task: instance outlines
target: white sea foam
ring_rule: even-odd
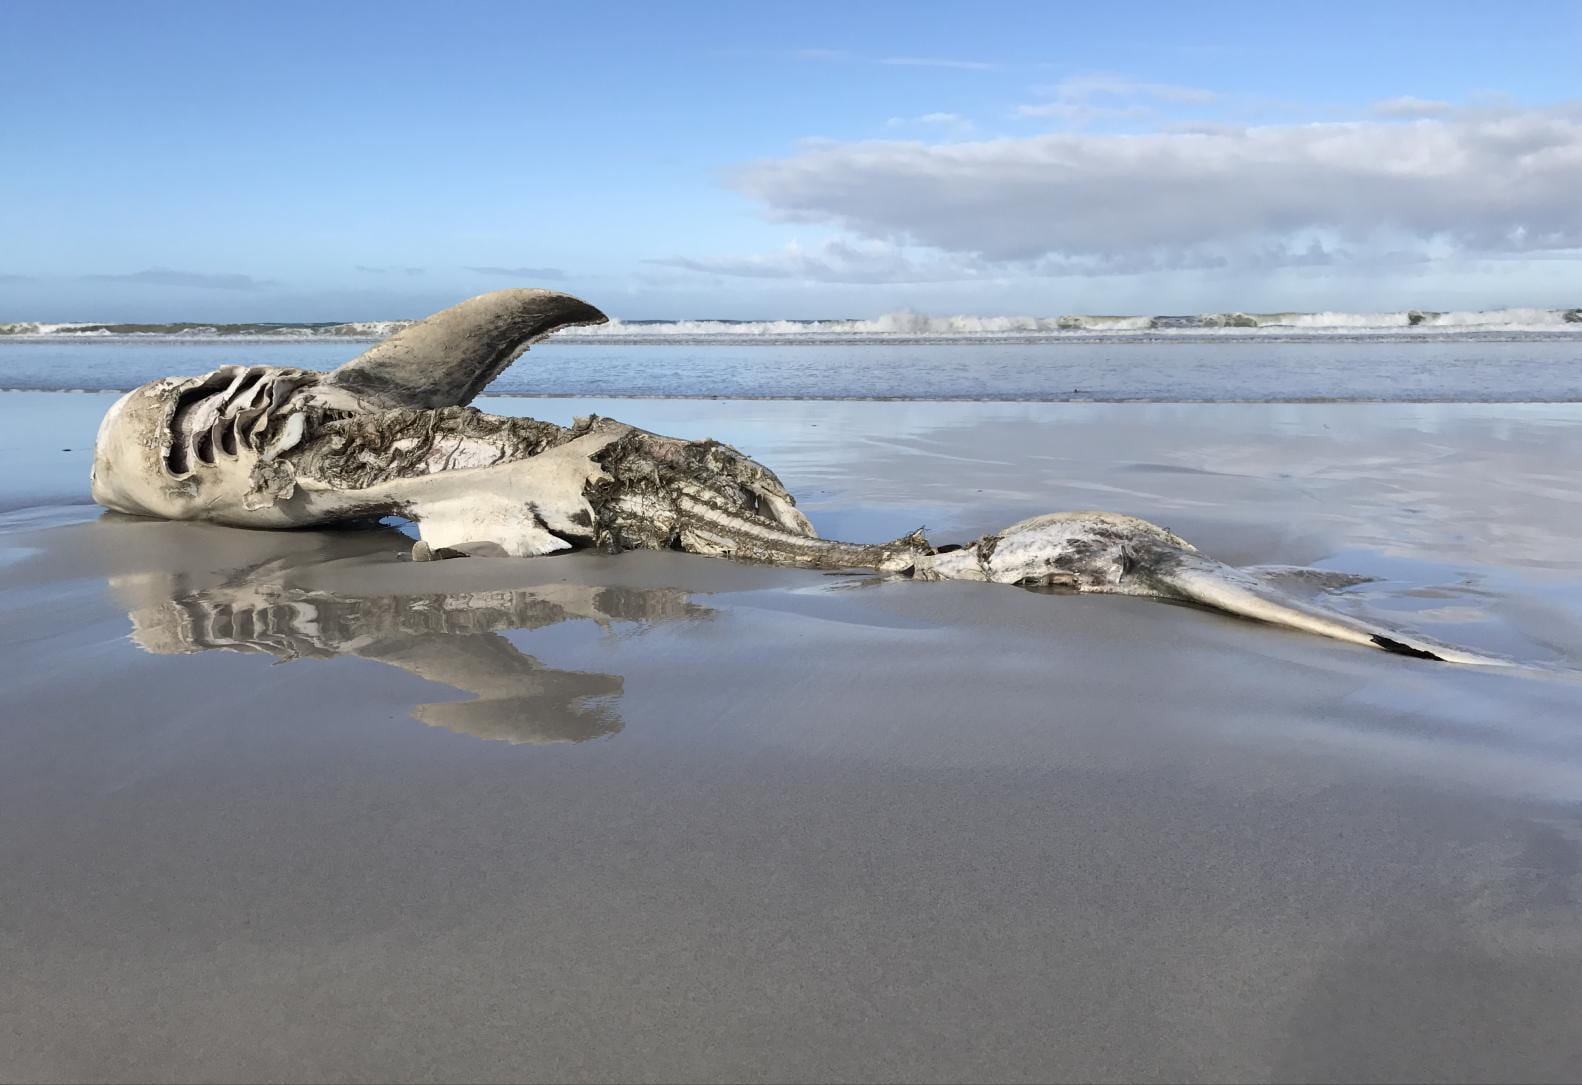
[[[718,321],[632,322],[615,319],[604,325],[576,329],[564,335],[577,338],[747,338],[948,337],[959,338],[1045,335],[1068,331],[1146,331],[1154,326],[1156,318],[1145,316],[1060,316],[1056,317],[961,315],[940,316],[900,310],[869,319],[831,320]]]
[[[72,334],[93,326],[75,323],[19,322],[12,323],[0,323],[0,335],[9,336],[36,336]],[[111,334],[105,330],[88,332],[88,334]]]
[[[339,337],[361,337],[383,339],[417,322],[413,320],[388,320],[386,321],[373,321],[353,322],[334,325],[322,331],[327,334]]]
[[[1395,333],[1424,334],[1466,332],[1524,334],[1558,332],[1582,336],[1582,310],[1515,308],[1489,311],[1437,313],[1417,310],[1367,313],[1337,312],[1250,314],[1237,312],[1183,316],[1031,316],[927,315],[905,310],[870,319],[807,321],[716,321],[630,322],[615,320],[604,326],[574,329],[562,334],[567,339],[636,341],[691,340],[945,339],[949,340],[1100,336],[1305,335]]]
[[[721,320],[637,321],[613,319],[606,325],[567,329],[557,336],[561,341],[608,342],[778,342],[943,340],[948,341],[1008,341],[1099,337],[1310,336],[1386,334],[1430,337],[1477,333],[1488,335],[1570,334],[1582,337],[1582,309],[1508,308],[1482,311],[1304,312],[1262,313],[1229,312],[1192,315],[1064,315],[1060,316],[936,315],[901,310],[866,319],[733,321]],[[322,324],[116,324],[21,322],[0,324],[0,337],[16,339],[107,338],[206,340],[211,339],[382,339],[412,324],[410,319]]]
[[[1308,313],[1249,314],[1243,313],[1208,314],[1199,318],[1200,326],[1217,328],[1270,329],[1286,328],[1319,331],[1390,331],[1408,328],[1507,331],[1582,330],[1582,310],[1508,308],[1495,310],[1448,312],[1416,310],[1364,313],[1327,311]]]
[[[1475,326],[1568,327],[1574,330],[1582,325],[1582,309],[1562,310],[1523,308],[1512,308],[1483,312],[1452,312],[1432,314],[1423,322],[1426,326],[1446,328],[1450,327]]]

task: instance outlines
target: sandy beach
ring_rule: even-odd
[[[103,514],[87,498],[88,453],[108,395],[0,395],[5,481],[0,496],[0,654],[8,681],[0,737],[0,1078],[10,1081],[475,1080],[1574,1080],[1582,1064],[1582,686],[1568,670],[1582,667],[1582,407],[1574,405],[1206,405],[496,400],[481,407],[560,420],[595,410],[665,433],[722,438],[775,469],[825,536],[879,542],[926,524],[934,542],[961,541],[1039,511],[1104,507],[1161,522],[1223,561],[1314,565],[1376,575],[1332,604],[1530,665],[1504,672],[1433,664],[1155,601],[770,569],[665,552],[411,564],[399,531],[256,533]]]

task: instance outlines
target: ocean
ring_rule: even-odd
[[[613,322],[598,328],[569,329],[538,345],[489,388],[494,395],[543,397],[1174,402],[1582,402],[1582,311],[1511,309],[1460,313],[1213,314],[1194,317],[933,317],[901,312],[870,320]],[[125,390],[164,375],[201,373],[223,364],[274,364],[331,369],[409,322],[355,324],[131,325],[0,324],[0,389],[43,391]]]

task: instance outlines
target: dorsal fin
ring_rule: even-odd
[[[570,295],[539,289],[506,289],[477,296],[437,313],[405,329],[334,371],[325,382],[385,406],[426,409],[467,404],[534,342],[560,327],[606,323],[607,317],[598,309]]]

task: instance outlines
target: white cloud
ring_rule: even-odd
[[[262,280],[240,273],[207,273],[186,271],[164,268],[153,268],[136,272],[121,274],[90,274],[82,277],[88,281],[172,287],[195,287],[199,288],[250,291],[273,285],[270,280]]]
[[[1455,107],[1447,102],[1406,95],[1374,103],[1369,111],[1380,116],[1405,118],[1426,117],[1440,117],[1455,113]]]
[[[816,283],[869,284],[953,283],[1125,275],[1177,271],[1222,270],[1230,265],[1231,258],[1210,248],[1141,250],[1137,252],[1069,256],[1049,255],[1023,260],[996,261],[970,254],[945,252],[874,241],[852,243],[837,238],[809,249],[795,242],[770,253],[650,260],[646,263],[717,276]],[[1248,248],[1236,257],[1237,268],[1267,271],[1282,268],[1326,267],[1356,261],[1352,254],[1311,239],[1304,245],[1269,244]],[[1388,254],[1387,260],[1395,264],[1400,254]]]
[[[1161,103],[1175,106],[1204,105],[1215,101],[1219,96],[1211,90],[1180,85],[1139,81],[1108,74],[1088,74],[1069,77],[1052,86],[1034,88],[1034,92],[1046,100],[1037,103],[1018,106],[1015,115],[1023,117],[1049,117],[1081,122],[1100,119],[1139,118],[1153,115]]]
[[[1216,100],[1219,96],[1212,90],[1180,85],[1135,80],[1112,74],[1094,73],[1069,77],[1049,88],[1043,88],[1043,92],[1065,100],[1089,100],[1100,97],[1123,98],[1145,98],[1168,102],[1187,104],[1205,104]]]
[[[993,262],[1032,262],[1048,256],[1097,261],[1206,259],[1215,252],[1233,257],[1305,244],[1315,234],[1343,242],[1357,256],[1427,246],[1472,253],[1557,250],[1582,246],[1582,106],[1460,110],[1442,118],[1251,126],[1119,135],[1069,132],[1028,137],[938,144],[904,141],[826,143],[738,169],[733,186],[762,201],[777,220],[833,226],[869,240],[975,256]]]
[[[917,126],[925,126],[950,131],[958,135],[970,132],[974,127],[972,122],[959,114],[948,112],[932,112],[923,115],[910,117],[891,117],[886,122],[886,126],[891,128]]]
[[[957,281],[976,277],[987,266],[980,260],[939,253],[917,255],[897,246],[882,242],[854,243],[834,239],[810,250],[793,241],[780,251],[762,254],[650,260],[646,263],[710,274],[749,278],[791,280],[830,283],[912,283]]]
[[[1086,102],[1057,100],[1043,103],[1017,106],[1015,116],[1030,118],[1053,118],[1080,123],[1098,120],[1137,119],[1155,116],[1157,111],[1151,107],[1142,105],[1110,106],[1093,105]]]

